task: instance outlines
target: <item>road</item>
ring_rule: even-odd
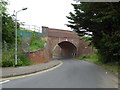
[[[66,59],[62,59],[63,64],[59,67],[51,71],[50,71],[40,74],[35,75],[22,78],[11,80],[2,84],[2,87],[5,88],[118,88],[118,84],[117,84],[116,80],[112,74],[105,72],[107,71],[98,66],[92,63],[80,60]]]

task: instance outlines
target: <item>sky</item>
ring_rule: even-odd
[[[67,27],[68,26],[64,25],[68,23],[68,18],[67,20],[66,16],[69,16],[69,12],[73,11],[74,10],[72,5],[71,4],[71,3],[75,3],[75,1],[71,0],[9,0],[8,12],[12,15],[15,9],[15,11],[16,11],[20,10],[25,7],[29,8],[28,9],[24,11],[19,12],[17,16],[17,19],[21,22],[25,22],[25,24],[30,25],[35,25],[40,27],[42,26],[46,26],[50,28],[53,28],[67,30],[71,30],[71,28]]]

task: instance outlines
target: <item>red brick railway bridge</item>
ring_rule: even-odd
[[[92,47],[88,46],[88,44],[82,40],[79,39],[81,38],[77,35],[78,34],[72,31],[64,30],[50,28],[43,26],[42,28],[42,32],[45,36],[45,37],[47,40],[46,44],[44,49],[36,51],[37,52],[31,52],[30,55],[30,60],[33,62],[38,63],[42,63],[47,62],[51,60],[52,60],[52,56],[57,56],[67,58],[71,58],[80,56],[85,54],[89,54],[93,53],[93,51]]]
[[[54,56],[60,56],[66,58],[70,58],[79,56],[85,54],[89,54],[93,52],[93,51],[92,47],[88,46],[88,44],[82,40],[80,40],[80,38],[77,34],[76,32],[64,30],[56,29],[45,27],[43,25],[42,30],[42,32],[45,36],[47,39],[47,43],[46,45],[48,52],[49,50],[50,56],[56,55]]]

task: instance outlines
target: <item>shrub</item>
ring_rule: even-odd
[[[26,54],[22,52],[19,52],[18,61],[17,67],[18,66],[26,66],[31,65],[31,63],[28,58]]]
[[[8,45],[5,41],[4,44],[2,51],[2,67],[9,67],[14,65],[14,57],[15,53],[14,55],[15,51],[14,48],[12,48],[9,46]]]
[[[5,41],[4,44],[2,51],[2,67],[10,67],[14,66],[15,62],[14,64],[15,56],[15,52],[14,45],[9,46],[11,45],[8,46],[8,45]],[[15,66],[24,66],[32,64],[31,63],[28,59],[24,52],[19,48],[18,49],[18,64]]]
[[[97,64],[97,63],[101,63],[100,59],[99,61],[98,58],[99,57],[97,51],[96,53],[88,55],[84,55],[78,58],[81,60],[84,60],[93,62]]]

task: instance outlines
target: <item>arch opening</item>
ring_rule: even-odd
[[[58,44],[61,50],[60,51],[60,56],[64,58],[71,58],[75,57],[77,53],[77,49],[75,45],[70,42],[66,41],[65,41],[58,43]]]

